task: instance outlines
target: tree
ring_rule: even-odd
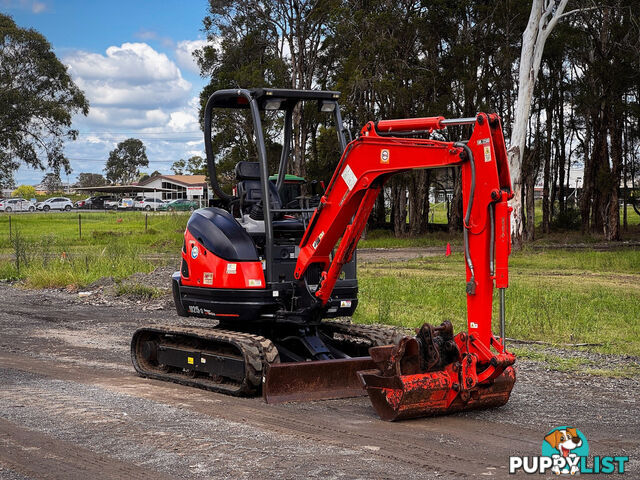
[[[176,161],[172,164],[171,169],[175,175],[183,175],[186,165],[186,163],[184,159],[179,159],[181,160]]]
[[[523,218],[522,185],[522,166],[532,99],[546,41],[560,19],[578,11],[574,10],[564,13],[568,0],[533,0],[530,14],[527,26],[523,34],[519,68],[518,95],[514,117],[511,138],[509,145],[508,152],[514,195],[511,205],[513,207],[511,223],[513,242],[517,244],[521,242],[524,225]]]
[[[86,187],[103,186],[107,184],[106,180],[102,174],[90,173],[80,173],[78,176],[78,183],[80,187]]]
[[[129,184],[137,180],[140,175],[139,167],[147,167],[149,163],[146,153],[146,148],[141,140],[133,138],[128,139],[119,143],[115,149],[110,152],[106,165],[105,171],[107,180],[112,183]]]
[[[75,85],[64,66],[55,55],[49,42],[38,31],[18,27],[11,17],[0,14],[0,166],[0,180],[9,178],[22,162],[33,168],[43,169],[48,167],[57,172],[63,170],[70,174],[69,161],[63,155],[64,139],[75,140],[79,132],[71,128],[72,116],[78,113],[88,115],[89,105],[82,91]]]
[[[60,178],[59,174],[50,172],[46,174],[41,183],[44,187],[45,191],[49,194],[54,194],[52,193],[58,192],[62,190],[62,182]]]
[[[17,167],[15,163],[8,161],[4,161],[0,160],[0,189],[11,189],[15,188],[15,181],[13,175],[14,172]]]
[[[207,175],[207,168],[205,160],[201,157],[196,155],[191,157],[187,160],[186,167],[186,172],[191,175]]]
[[[23,198],[28,199],[34,198],[36,194],[36,190],[33,186],[29,185],[21,185],[13,191],[11,195],[13,197],[19,197]]]

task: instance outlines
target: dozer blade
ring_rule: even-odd
[[[359,358],[272,364],[268,365],[263,381],[262,391],[265,402],[272,404],[288,402],[321,400],[362,396],[367,395],[359,380],[357,372],[374,368],[376,367],[370,357],[357,357]]]
[[[468,399],[464,401],[462,395],[457,395],[453,401],[449,403],[452,385],[449,375],[445,372],[433,372],[410,375],[392,376],[383,376],[379,370],[372,370],[359,372],[359,376],[364,387],[369,395],[372,405],[382,420],[391,421],[453,413],[464,410],[498,407],[507,403],[515,381],[515,373],[513,367],[507,367],[501,375],[494,379],[492,383],[486,386],[480,385],[470,391]]]

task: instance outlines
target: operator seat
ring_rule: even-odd
[[[262,205],[262,192],[260,178],[260,167],[259,162],[241,161],[236,164],[235,171],[237,183],[236,191],[239,202],[240,211],[243,213],[249,213],[250,217],[256,220],[264,220],[264,215]],[[283,213],[274,213],[272,223],[274,234],[281,233],[303,233],[305,229],[303,224],[299,219],[283,218]],[[282,209],[282,203],[274,182],[268,181],[270,202],[271,209]]]

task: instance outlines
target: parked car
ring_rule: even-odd
[[[39,202],[36,206],[37,209],[46,212],[50,210],[62,210],[69,211],[73,208],[73,204],[69,198],[63,197],[53,197],[41,202]]]
[[[103,208],[107,210],[111,209],[116,210],[119,204],[119,199],[116,197],[111,197],[107,200],[104,200],[103,204]]]
[[[32,212],[36,210],[35,205],[31,202],[22,198],[10,198],[6,199],[0,200],[0,211],[3,211],[9,213],[13,211],[30,211]]]
[[[155,210],[159,209],[159,207],[165,203],[163,200],[156,198],[144,198],[138,199],[141,197],[136,197],[136,200],[134,206],[135,209],[150,211],[151,210]]]
[[[177,199],[163,204],[157,209],[163,211],[193,211],[198,208],[197,202],[189,200],[183,199]]]
[[[135,203],[138,199],[142,199],[144,197],[140,196],[139,196],[134,198],[130,197],[122,197],[119,202],[117,206],[117,209],[122,210],[130,210],[134,209]]]
[[[86,203],[93,197],[89,197],[86,199],[77,201],[74,205],[75,208],[86,208]]]
[[[117,202],[118,201],[117,197],[110,195],[100,195],[98,196],[93,196],[86,199],[83,208],[90,209],[105,209],[105,202],[109,201],[113,201]]]

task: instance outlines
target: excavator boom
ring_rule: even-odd
[[[511,249],[508,201],[513,195],[504,140],[499,116],[479,114],[473,118],[450,120],[439,117],[373,122],[367,123],[356,140],[349,144],[302,239],[294,276],[301,280],[311,265],[320,264],[322,272],[315,294],[318,304],[326,305],[343,266],[350,261],[378,195],[390,176],[411,170],[461,165],[462,180],[468,333],[462,333],[454,338],[448,328],[427,326],[430,334],[424,333],[418,344],[406,343],[395,346],[371,348],[370,353],[380,370],[361,372],[360,377],[381,417],[390,420],[507,403],[515,378],[512,366],[516,358],[504,349],[504,290],[508,285],[508,256]],[[473,133],[467,142],[450,142],[421,138],[405,138],[406,134],[415,136],[450,126],[473,124]],[[492,304],[494,283],[501,291],[501,340],[495,338],[492,331]],[[439,362],[436,358],[452,358],[449,363],[440,364],[437,372],[426,365]],[[407,375],[420,377],[407,380]]]

